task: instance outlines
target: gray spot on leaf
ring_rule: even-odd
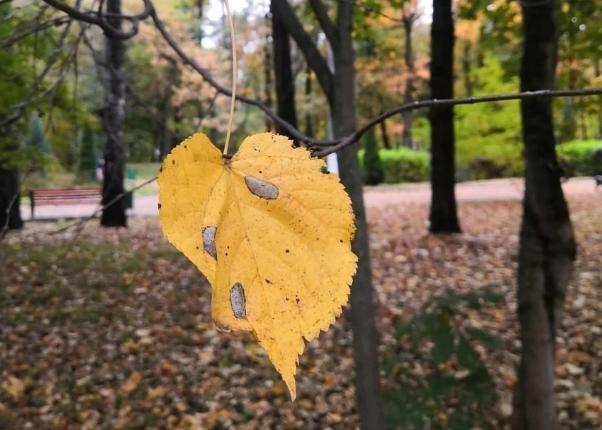
[[[205,251],[215,259],[217,259],[217,254],[215,241],[216,231],[216,226],[205,226],[202,231],[202,235],[203,247]]]
[[[232,287],[230,291],[230,301],[232,310],[235,318],[240,319],[246,319],[246,303],[244,290],[243,286],[239,283],[235,283]]]
[[[261,198],[272,200],[278,198],[279,191],[277,187],[273,184],[264,180],[251,176],[245,176],[245,182],[250,191],[255,195]]]

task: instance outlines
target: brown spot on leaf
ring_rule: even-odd
[[[245,182],[249,190],[255,195],[261,198],[272,200],[278,198],[279,191],[277,187],[273,184],[264,180],[255,177],[248,175],[250,176],[245,176]]]

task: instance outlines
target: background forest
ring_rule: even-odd
[[[52,181],[64,185],[75,180],[71,174],[86,165],[86,150],[100,154],[103,139],[101,121],[105,78],[102,31],[90,28],[83,38],[76,24],[68,24],[56,10],[25,1],[2,3],[2,114],[12,121],[3,138],[4,145],[28,146],[48,155]],[[124,72],[127,81],[123,142],[129,163],[159,162],[169,149],[196,130],[202,130],[219,142],[225,133],[228,98],[217,97],[197,73],[183,66],[152,25],[142,22],[138,35],[127,43]],[[403,102],[428,98],[430,6],[425,2],[361,2],[355,25],[358,110],[358,124]],[[517,89],[521,35],[519,3],[502,1],[459,1],[455,2],[454,95],[467,96],[512,92]],[[457,180],[518,176],[523,173],[518,102],[502,102],[456,108]],[[556,87],[570,89],[600,85],[602,33],[596,1],[566,1],[561,4],[559,18],[559,48]],[[372,165],[364,169],[368,183],[428,180],[429,124],[426,111],[416,111],[409,115],[392,117],[363,139],[363,144],[379,150],[383,173],[371,174]],[[183,47],[227,86],[229,65],[229,40],[219,2],[185,1],[156,3],[161,15]],[[235,9],[241,59],[239,71],[240,93],[275,107],[276,95],[272,28],[268,2],[240,2]],[[576,175],[593,174],[592,168],[581,161],[602,134],[602,102],[600,98],[565,98],[553,102],[561,154]],[[294,104],[298,126],[309,135],[324,138],[328,135],[328,116],[324,96],[298,48],[291,43],[290,71],[294,84]],[[234,143],[250,133],[275,127],[256,109],[241,103],[235,120]],[[307,19],[306,27],[324,51],[328,49],[311,19]],[[312,12],[301,4],[297,5],[301,18]],[[124,2],[124,9],[136,9],[136,2]],[[35,26],[44,22],[43,31]]]

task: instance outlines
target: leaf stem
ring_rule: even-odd
[[[228,125],[223,154],[227,155],[233,125],[234,111],[236,99],[237,71],[236,41],[235,29],[229,3],[229,0],[224,0],[225,7],[230,29],[231,48],[232,60],[232,79],[231,102]]]

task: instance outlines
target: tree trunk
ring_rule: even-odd
[[[560,320],[560,312],[564,301],[567,285],[571,276],[576,252],[576,246],[568,208],[562,191],[560,178],[561,172],[556,156],[551,99],[539,98],[521,101],[521,109],[526,168],[525,173],[525,191],[523,203],[523,216],[520,234],[517,301],[522,351],[515,394],[512,425],[514,430],[551,430],[558,429],[555,407],[554,379],[556,330]],[[523,0],[524,45],[521,69],[521,92],[553,88],[557,49],[557,32],[556,1],[550,1],[543,4],[538,0]],[[531,3],[538,7],[529,7]]]
[[[602,140],[602,95],[597,96],[598,104],[598,128],[597,137]],[[600,60],[598,60],[594,63],[595,77],[596,79],[599,78],[602,73],[602,68],[600,65]]]
[[[567,141],[575,139],[578,127],[575,100],[573,97],[566,97],[562,99],[563,106],[562,111],[562,121],[560,129],[560,137],[561,141]],[[565,29],[567,44],[566,48],[567,54],[565,59],[567,70],[567,83],[568,89],[575,89],[577,82],[577,74],[573,64],[575,61],[575,51],[576,39],[578,27],[571,21]],[[575,13],[576,0],[569,0],[565,2],[567,9],[567,17],[574,17]]]
[[[20,179],[18,170],[15,168],[10,168],[0,167],[0,238],[2,238],[8,229],[22,229],[23,223],[20,212]]]
[[[391,145],[386,124],[386,120],[382,120],[384,121],[381,121],[379,127],[380,127],[381,135],[383,146],[386,149],[391,149]]]
[[[272,39],[274,66],[275,82],[277,105],[277,114],[296,128],[297,126],[297,120],[295,100],[295,89],[290,50],[289,36],[284,25],[279,19],[277,14],[271,13],[272,25]],[[277,124],[276,129],[277,133],[287,135],[286,130]],[[270,5],[271,10],[273,5]]]
[[[405,43],[404,56],[406,68],[406,74],[403,103],[408,104],[414,101],[413,93],[414,94],[415,65],[412,39],[412,33],[415,16],[413,13],[407,14],[404,13],[402,20],[403,24],[405,39]],[[403,122],[402,145],[409,148],[414,148],[414,144],[412,136],[413,111],[406,111],[402,113]]]
[[[430,212],[430,232],[435,233],[456,233],[461,231],[457,216],[455,193],[455,152],[454,119],[453,107],[431,107],[429,118],[431,125],[431,188],[432,192]],[[431,29],[431,54],[430,77],[431,97],[437,99],[444,99],[453,98],[453,65],[454,27],[452,15],[452,0],[433,0],[433,19]]]
[[[588,138],[587,117],[587,110],[585,103],[579,103],[578,107],[579,111],[580,120],[581,138],[583,140],[587,140]]]
[[[471,74],[471,42],[468,40],[466,40],[463,45],[462,56],[462,67],[464,80],[464,84],[465,96],[470,97],[473,95],[473,91],[474,85]]]
[[[270,37],[269,32],[266,31],[264,49],[264,61],[263,65],[264,69],[264,104],[270,108],[272,107],[272,71],[271,67],[272,63],[272,53],[270,47],[269,39]],[[266,131],[271,131],[273,128],[273,124],[269,117],[265,116],[265,125]],[[268,27],[270,18],[267,13],[265,17],[266,24],[266,28]]]
[[[103,124],[106,136],[104,155],[102,205],[111,205],[103,209],[101,220],[101,225],[108,227],[127,226],[125,202],[124,197],[119,197],[124,191],[125,154],[122,141],[122,126],[124,117],[125,97],[125,79],[124,70],[125,46],[124,41],[105,35],[106,47],[106,60],[108,75],[108,82],[103,119]],[[107,12],[116,15],[121,14],[121,0],[107,0]],[[121,29],[121,21],[113,16],[108,16],[107,20],[114,28]]]
[[[307,67],[305,77],[305,103],[307,104],[312,98],[312,92],[313,94],[312,85],[312,71],[310,67]],[[307,107],[305,115],[305,134],[308,136],[314,136],[312,113],[311,115],[311,109]]]
[[[358,257],[358,269],[353,281],[350,298],[350,314],[352,325],[357,398],[362,430],[385,430],[384,415],[381,394],[378,352],[378,335],[375,323],[375,311],[365,208],[363,198],[363,190],[360,171],[357,158],[357,144],[338,152],[339,169],[341,180],[351,198],[356,222],[356,234],[352,244],[353,251]],[[348,135],[354,131],[356,126],[355,76],[354,63],[354,53],[352,37],[353,5],[340,1],[337,19],[338,47],[333,49],[335,68],[334,91],[334,102],[332,108],[334,138]]]

